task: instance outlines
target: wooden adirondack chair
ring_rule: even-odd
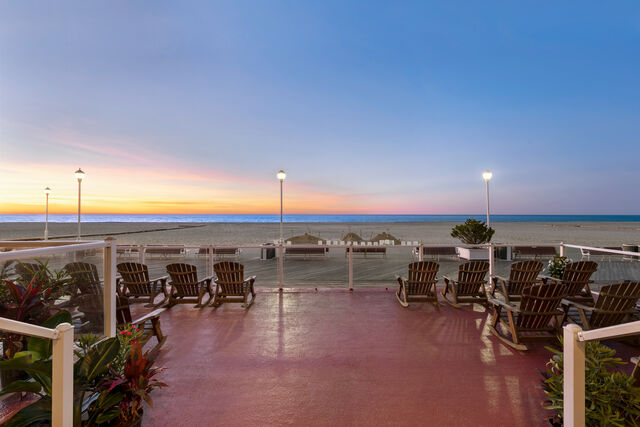
[[[37,275],[42,271],[43,267],[41,264],[35,263],[28,263],[18,262],[14,267],[15,272],[24,283],[29,284],[33,279]]]
[[[235,302],[241,302],[243,307],[247,308],[254,302],[255,298],[254,283],[257,276],[251,276],[245,279],[244,276],[244,266],[236,262],[219,262],[214,265],[214,270],[216,277],[214,281],[216,285],[212,306],[217,307],[224,303]],[[251,302],[247,304],[249,294],[251,294]]]
[[[85,295],[103,295],[103,287],[98,275],[97,266],[94,264],[83,262],[73,262],[65,265],[64,268],[73,279],[73,283],[76,288],[74,293]]]
[[[404,278],[400,276],[396,276],[399,286],[396,296],[398,300],[403,307],[407,307],[409,302],[430,302],[439,307],[436,289],[437,280],[436,275],[439,269],[439,263],[431,261],[419,261],[408,264],[408,278]]]
[[[569,300],[564,300],[563,305],[565,312],[565,320],[571,308],[577,309],[580,321],[584,330],[594,329],[616,325],[634,320],[633,315],[639,314],[636,305],[640,297],[640,282],[631,282],[627,281],[616,284],[603,286],[594,305],[590,306],[582,304]]]
[[[167,336],[163,335],[160,324],[160,315],[167,309],[164,308],[157,309],[133,321],[130,309],[129,297],[118,295],[116,295],[117,301],[116,313],[117,325],[121,327],[128,325],[134,326],[143,331],[142,337],[140,340],[142,347],[150,338],[155,336],[157,339],[157,343],[154,347],[154,350],[160,348],[166,340]]]
[[[555,340],[560,333],[561,321],[564,312],[559,308],[562,300],[567,294],[567,286],[554,283],[546,284],[537,284],[524,289],[519,305],[510,304],[494,298],[489,298],[489,303],[495,306],[494,318],[489,330],[501,340],[510,346],[518,350],[528,350],[523,341]],[[507,328],[511,338],[501,333],[499,329],[499,323]]]
[[[84,262],[73,262],[65,265],[64,269],[72,279],[71,297],[69,301],[66,305],[70,307],[76,307],[79,312],[83,314],[83,319],[87,322],[83,326],[83,330],[90,332],[102,332],[103,328],[104,316],[103,287],[99,278],[96,265]]]
[[[459,307],[459,303],[473,303],[478,302],[486,305],[487,298],[485,285],[486,283],[486,276],[489,270],[489,263],[485,261],[470,261],[459,265],[458,280],[456,281],[446,276],[443,277],[445,284],[442,294],[446,302],[455,307]],[[451,299],[446,295],[451,294]]]
[[[502,295],[507,303],[520,300],[522,292],[525,288],[533,285],[539,282],[538,276],[543,268],[543,263],[535,260],[527,260],[525,261],[516,262],[511,265],[510,274],[508,279],[497,275],[492,277],[492,285],[490,291],[491,296],[495,298],[497,292]]]
[[[202,299],[205,293],[209,294],[208,304],[213,297],[211,282],[212,282],[212,275],[199,280],[196,266],[190,264],[178,263],[166,265],[166,267],[171,279],[170,285],[171,289],[169,293],[168,306],[170,307],[176,304],[183,303],[196,303],[195,307],[200,308],[206,305],[202,303]]]
[[[562,284],[567,286],[567,295],[566,299],[586,305],[593,306],[595,301],[588,284],[593,282],[590,278],[597,269],[598,263],[591,261],[580,261],[578,262],[570,263],[566,265],[562,278],[560,280],[546,276],[540,276],[545,282],[549,281]]]
[[[126,262],[117,264],[117,269],[122,278],[120,283],[122,295],[129,298],[129,303],[146,302],[148,307],[156,307],[166,302],[168,298],[166,287],[168,276],[164,276],[150,281],[148,267],[144,264],[132,262]],[[163,300],[157,304],[154,304],[155,299],[161,292],[164,296]]]

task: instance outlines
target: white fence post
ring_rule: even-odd
[[[73,425],[73,374],[74,376],[73,353],[73,326],[67,323],[62,323],[57,326],[58,338],[53,340],[52,365],[52,426],[57,427],[65,427]]]
[[[561,242],[559,248],[559,255],[563,257],[564,255],[565,257],[565,249],[564,242]]]
[[[489,243],[489,248],[488,246],[489,254],[489,275],[492,276],[495,274],[495,259],[494,248],[493,243]]]
[[[279,290],[282,291],[283,289],[283,282],[284,284],[283,275],[283,257],[284,253],[283,242],[281,241],[279,246],[278,267],[278,272]]]
[[[352,244],[350,244],[348,250],[348,280],[349,290],[353,291],[353,249]]]
[[[423,261],[423,247],[424,247],[422,242],[421,242],[418,248],[419,251],[418,255],[418,259],[419,261]]]
[[[564,400],[563,416],[564,426],[568,427],[585,426],[585,342],[578,340],[578,333],[583,330],[577,325],[573,324],[569,324],[564,327],[563,335],[564,357],[563,402]]]
[[[103,259],[103,279],[104,287],[103,291],[104,323],[104,335],[108,337],[114,337],[116,334],[116,273],[116,248],[115,239],[109,237],[104,240],[109,244],[102,249],[104,254]]]
[[[211,244],[207,249],[207,275],[213,275],[214,269],[213,271],[214,259],[214,248]]]

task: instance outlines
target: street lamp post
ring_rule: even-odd
[[[486,210],[487,226],[490,226],[490,214],[489,183],[490,179],[491,181],[492,176],[492,172],[487,170],[483,172],[482,176],[485,181],[486,185]]]
[[[283,238],[283,181],[285,180],[286,176],[285,172],[281,169],[277,174],[276,176],[280,182],[280,242],[282,245],[284,241]]]
[[[45,198],[46,196],[45,209],[45,225],[44,236],[44,240],[48,240],[48,214],[49,194],[51,193],[51,189],[47,186],[44,190]]]
[[[81,184],[85,174],[80,168],[75,172],[75,176],[78,182],[78,202],[77,225],[77,240],[79,241],[81,238]]]

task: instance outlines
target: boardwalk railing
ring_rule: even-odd
[[[564,427],[585,426],[585,342],[588,341],[617,338],[627,336],[640,334],[640,321],[636,321],[619,325],[587,331],[583,331],[581,327],[575,324],[566,325],[563,332],[564,358],[563,399],[564,403],[563,414]]]

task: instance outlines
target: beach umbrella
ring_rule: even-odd
[[[318,244],[318,241],[322,240],[324,240],[320,238],[306,233],[302,235],[296,236],[286,239],[286,241],[290,241],[293,244]]]
[[[394,242],[394,244],[400,244],[401,242],[399,239],[392,235],[387,232],[382,232],[377,235],[370,240],[373,242],[377,242],[381,240],[385,241],[386,240],[390,240]]]
[[[350,232],[343,236],[341,240],[347,242],[361,242],[363,241],[362,237],[357,234],[353,232]]]

